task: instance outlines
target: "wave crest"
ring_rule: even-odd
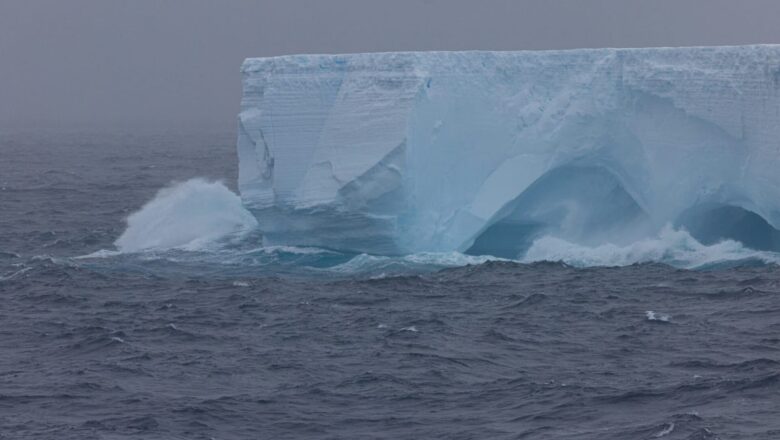
[[[160,190],[153,199],[127,218],[127,228],[119,238],[114,242],[119,252],[128,253],[150,250],[160,250],[178,248],[197,250],[215,241],[227,236],[251,231],[257,227],[257,222],[254,216],[242,206],[240,197],[231,191],[221,182],[210,182],[198,177]]]
[[[743,262],[753,260],[765,263],[780,264],[780,255],[772,252],[752,250],[733,240],[727,240],[711,245],[703,245],[695,239],[685,230],[677,230],[668,225],[660,231],[657,237],[642,239],[625,246],[610,244],[589,247],[573,243],[551,236],[542,237],[534,242],[521,261],[527,263],[542,261],[562,261],[570,265],[579,267],[602,266],[626,266],[631,264],[656,262],[689,269],[700,268],[733,262]]]
[[[549,235],[535,240],[519,260],[509,260],[494,256],[467,254],[456,252],[427,252],[398,256],[384,256],[348,253],[312,247],[282,246],[258,246],[262,239],[257,220],[242,204],[240,197],[231,191],[223,183],[196,178],[161,189],[155,197],[127,219],[127,228],[115,242],[116,250],[103,250],[79,258],[88,260],[107,259],[113,262],[131,259],[136,264],[169,265],[174,271],[177,266],[196,266],[215,273],[234,272],[240,274],[264,272],[269,274],[294,273],[321,276],[371,276],[378,277],[434,271],[442,268],[481,264],[493,260],[524,262],[559,261],[575,267],[608,266],[625,266],[640,263],[663,263],[680,268],[695,269],[737,266],[748,264],[780,264],[780,253],[753,250],[736,241],[727,240],[711,245],[703,245],[686,231],[667,225],[655,237],[641,239],[627,245],[605,244],[594,246],[586,246]]]

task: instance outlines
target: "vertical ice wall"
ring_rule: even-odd
[[[607,49],[542,52],[453,52],[291,56],[246,60],[243,67],[244,84],[238,146],[240,165],[239,185],[243,201],[256,215],[268,242],[321,246],[374,253],[461,250],[482,246],[487,253],[500,243],[520,252],[523,241],[539,231],[550,231],[578,242],[628,241],[702,206],[732,206],[755,213],[776,229],[780,224],[780,46],[652,49]]]

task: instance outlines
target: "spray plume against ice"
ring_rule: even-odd
[[[202,179],[192,179],[160,190],[157,195],[140,210],[127,218],[127,230],[114,242],[116,246],[122,253],[177,248],[196,249],[229,235],[248,231],[257,227],[257,222],[253,215],[244,208],[239,197],[219,182],[209,182]]]
[[[443,268],[481,263],[495,258],[464,255],[458,252],[442,253],[424,253],[395,258],[341,252],[313,247],[283,246],[263,246],[254,216],[244,208],[239,197],[220,182],[211,182],[201,179],[193,179],[161,189],[156,196],[128,218],[126,231],[115,241],[116,250],[103,250],[75,259],[91,265],[101,261],[110,265],[117,259],[131,262],[135,271],[146,265],[153,271],[170,270],[177,271],[176,267],[195,268],[203,273],[255,276],[261,273],[272,274],[286,273],[300,275],[348,276],[358,274],[378,277],[435,270]]]
[[[128,218],[128,228],[115,243],[119,252],[101,251],[86,258],[111,257],[136,254],[143,259],[163,260],[177,264],[194,264],[220,272],[232,267],[233,272],[256,274],[258,269],[272,273],[280,271],[341,276],[360,274],[374,276],[385,276],[482,263],[500,258],[488,255],[474,256],[456,252],[422,252],[399,256],[386,256],[344,253],[313,247],[279,246],[260,246],[257,235],[246,234],[257,229],[255,218],[241,205],[239,197],[220,183],[194,179],[162,189],[153,199]],[[518,257],[520,262],[560,261],[576,267],[601,266],[622,266],[640,263],[659,262],[683,268],[716,267],[734,262],[780,263],[780,255],[773,252],[751,250],[737,242],[728,240],[709,245],[699,243],[685,231],[667,225],[657,236],[645,238],[623,246],[608,244],[593,246],[579,245],[548,234],[536,239],[524,255]]]
[[[700,268],[735,261],[753,261],[780,264],[780,253],[757,251],[746,248],[736,241],[727,240],[706,246],[698,242],[685,230],[675,230],[667,225],[657,237],[643,239],[624,246],[607,244],[591,247],[574,244],[558,238],[546,236],[536,240],[523,258],[522,262],[553,261],[562,261],[573,266],[583,267],[594,266],[623,266],[640,263],[659,262],[683,268]]]

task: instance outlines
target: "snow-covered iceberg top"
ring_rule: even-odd
[[[243,203],[256,215],[268,244],[308,245],[381,254],[455,250],[509,256],[521,254],[535,237],[548,233],[581,244],[633,241],[668,224],[681,224],[704,239],[735,238],[772,247],[780,224],[780,46],[573,50],[567,51],[380,53],[343,55],[303,55],[247,59],[242,67],[244,88],[239,124],[239,186]]]

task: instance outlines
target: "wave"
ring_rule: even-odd
[[[685,230],[675,229],[667,224],[656,237],[646,238],[624,246],[606,244],[590,247],[572,243],[556,237],[546,236],[536,240],[521,260],[526,263],[542,261],[561,261],[570,265],[580,267],[603,266],[624,266],[641,263],[661,263],[680,268],[695,269],[755,263],[772,264],[780,264],[780,254],[767,251],[757,251],[746,247],[737,241],[727,240],[710,245],[701,244]]]
[[[501,260],[510,261],[492,256],[478,256],[468,255],[458,252],[429,253],[425,252],[399,256],[379,256],[364,254],[357,255],[344,263],[328,268],[329,272],[344,274],[369,274],[377,278],[393,275],[437,270],[447,268],[482,264],[489,261]]]
[[[193,179],[161,189],[155,197],[127,219],[127,228],[115,242],[115,249],[103,250],[74,259],[93,265],[121,266],[125,263],[134,270],[181,270],[218,275],[295,274],[313,276],[358,276],[379,277],[427,272],[446,268],[480,264],[495,260],[531,263],[546,261],[562,262],[575,267],[624,266],[640,263],[662,263],[681,268],[696,269],[772,263],[780,265],[780,254],[749,249],[736,241],[727,240],[711,245],[703,245],[685,231],[666,226],[655,237],[645,238],[624,246],[605,244],[589,247],[552,236],[545,236],[535,240],[521,258],[514,260],[487,255],[470,255],[459,252],[426,252],[400,256],[383,256],[351,253],[306,246],[264,246],[256,218],[242,205],[240,197],[219,182],[210,182],[203,179]]]
[[[196,178],[160,190],[155,197],[137,212],[127,218],[127,228],[114,244],[121,253],[178,248],[193,250],[199,250],[216,241],[232,235],[240,235],[256,229],[257,222],[253,215],[243,207],[240,197],[228,189],[224,184]]]

